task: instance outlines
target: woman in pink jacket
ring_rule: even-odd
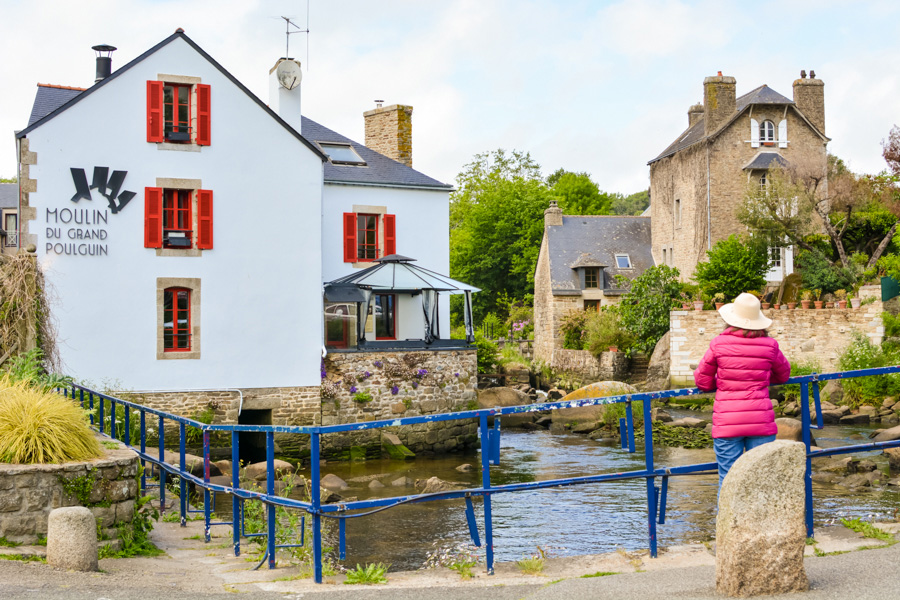
[[[712,431],[718,467],[720,487],[727,472],[744,451],[774,440],[777,432],[774,413],[768,390],[769,385],[783,383],[790,377],[790,365],[774,339],[767,337],[766,329],[773,322],[761,313],[759,300],[751,294],[742,293],[732,302],[718,310],[728,327],[710,342],[710,346],[694,372],[695,386],[704,391],[715,391]]]

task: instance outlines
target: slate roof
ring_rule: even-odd
[[[14,183],[0,183],[0,208],[18,208],[18,184]]]
[[[333,164],[329,161],[325,163],[325,183],[351,183],[377,185],[391,185],[436,188],[447,190],[452,189],[452,185],[440,182],[401,163],[393,160],[306,117],[302,117],[301,132],[305,138],[313,142],[335,142],[349,144],[366,163],[366,166]]]
[[[604,287],[610,289],[613,276],[620,274],[633,278],[639,275],[646,269],[654,265],[651,250],[650,218],[637,216],[563,216],[563,226],[547,226],[548,247],[552,293],[558,295],[581,294],[580,277],[574,266],[611,265],[605,269]],[[615,259],[615,254],[627,254],[631,261],[632,269],[618,269]]]
[[[795,105],[793,101],[773,90],[766,85],[762,85],[736,99],[736,110],[730,119],[708,137],[713,137],[723,130],[751,105]],[[701,116],[695,123],[686,130],[658,156],[647,164],[651,164],[663,158],[670,156],[683,149],[693,145],[707,138],[704,130],[705,119]]]
[[[70,100],[81,94],[85,89],[81,88],[44,84],[39,83],[33,107],[28,123],[29,127],[49,114],[62,106]]]
[[[778,153],[774,152],[759,152],[748,164],[743,167],[743,170],[762,169],[768,169],[773,163],[777,163],[777,166],[784,167],[788,165],[788,161]]]

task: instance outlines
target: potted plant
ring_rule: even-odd
[[[725,303],[725,296],[723,292],[718,292],[713,297],[716,310],[720,309]]]
[[[702,311],[704,306],[704,302],[702,298],[702,292],[698,289],[695,294],[693,304],[695,311]]]
[[[814,308],[817,309],[823,309],[823,301],[821,300],[821,296],[822,292],[821,289],[812,289]]]
[[[837,299],[838,308],[845,309],[847,305],[847,300],[846,302],[847,294],[846,290],[842,289],[839,289],[834,292],[834,294]]]
[[[691,306],[691,298],[686,292],[682,292],[680,296],[681,306],[682,310],[690,310]]]
[[[608,348],[610,352],[618,352],[618,347],[614,345],[610,345]]]
[[[813,294],[811,290],[806,289],[801,291],[801,305],[802,309],[809,309],[809,307],[813,297]]]

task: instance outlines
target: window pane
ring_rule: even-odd
[[[325,154],[334,162],[344,162],[365,165],[365,161],[354,151],[352,147],[344,145],[320,143],[320,146]]]
[[[395,335],[394,316],[394,309],[395,295],[376,295],[375,317],[376,327],[376,338],[384,338],[393,339],[397,336]]]
[[[164,86],[164,119],[167,131],[171,131],[171,124],[174,115],[173,106],[173,96],[174,90],[172,86]]]

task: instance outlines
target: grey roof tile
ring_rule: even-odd
[[[744,170],[759,169],[769,169],[773,162],[782,167],[787,166],[788,162],[786,159],[776,152],[759,152],[748,164],[743,167]]]
[[[18,184],[14,183],[0,183],[0,208],[18,208]]]
[[[30,126],[62,106],[68,101],[82,93],[85,89],[50,85],[38,84],[38,86],[32,111],[27,126]]]
[[[306,117],[302,117],[301,132],[304,137],[312,142],[334,142],[350,144],[353,148],[366,163],[366,166],[346,165],[337,165],[330,162],[325,162],[325,181],[329,182],[426,187],[438,188],[447,190],[452,189],[452,185],[443,183],[389,158],[322,125]]]
[[[554,295],[580,294],[580,277],[572,265],[611,265],[604,270],[608,287],[614,276],[620,274],[633,278],[654,264],[651,252],[650,218],[634,216],[563,216],[563,226],[547,226],[547,230],[551,285]],[[618,269],[615,259],[615,254],[628,254],[632,265],[632,269]]]

